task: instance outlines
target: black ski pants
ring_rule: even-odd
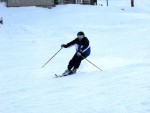
[[[81,62],[84,58],[87,58],[83,55],[82,56],[77,56],[77,54],[75,53],[71,60],[69,61],[69,64],[68,64],[68,70],[71,70],[73,68],[73,69],[78,69],[81,63]],[[83,58],[83,57],[85,57]],[[83,56],[83,57],[82,56]]]

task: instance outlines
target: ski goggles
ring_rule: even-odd
[[[83,38],[85,36],[81,35],[77,35],[78,38]]]

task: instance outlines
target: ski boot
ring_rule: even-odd
[[[72,69],[68,74],[68,75],[75,74],[77,70],[78,69]]]
[[[70,72],[70,70],[66,69],[64,73],[63,72],[62,76],[67,76]]]

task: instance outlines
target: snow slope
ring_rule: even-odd
[[[0,27],[0,106],[0,113],[150,113],[150,37],[149,39],[150,33],[150,9],[148,4],[150,4],[149,0],[141,1],[137,0],[136,7],[132,8],[127,5],[123,7],[119,6],[115,7],[114,5],[108,7],[81,5],[60,5],[52,9],[48,9],[32,7],[9,8],[5,8],[4,4],[0,4],[0,17],[3,17],[4,21],[4,25]],[[55,73],[61,74],[66,69],[68,62],[74,53],[76,48],[72,47],[67,49],[62,49],[55,58],[48,63],[44,68],[41,68],[47,60],[59,50],[61,44],[66,43],[72,40],[76,37],[76,33],[81,30],[83,30],[90,41],[92,52],[88,59],[104,70],[101,72],[87,61],[83,61],[76,75],[60,78],[54,78]]]

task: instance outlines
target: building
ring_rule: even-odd
[[[7,0],[7,6],[9,7],[13,7],[26,6],[46,6],[44,7],[50,6],[54,6],[55,5],[54,0]]]
[[[58,0],[58,3],[61,4],[83,4],[96,5],[97,4],[97,0]]]
[[[84,4],[93,5],[97,5],[97,0],[0,0],[0,2],[6,2],[6,6],[9,7],[13,7],[28,6],[37,6],[48,7],[52,7],[58,4]]]

